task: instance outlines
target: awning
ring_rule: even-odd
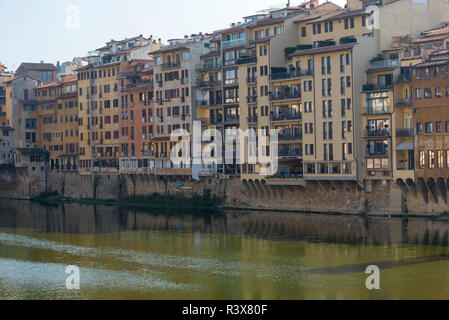
[[[399,151],[405,151],[412,150],[414,149],[413,142],[411,141],[406,141],[404,142],[400,142],[402,143],[398,144],[396,150]]]

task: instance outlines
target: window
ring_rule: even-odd
[[[433,151],[428,151],[429,168],[430,169],[434,169],[435,167],[435,152]]]
[[[425,125],[425,133],[427,134],[431,134],[433,131],[433,123],[431,122],[426,122]]]
[[[189,60],[190,58],[190,53],[188,52],[183,52],[182,55],[182,60]]]
[[[443,122],[440,121],[436,122],[436,133],[442,133],[442,123]]]
[[[437,167],[440,168],[444,168],[444,155],[442,150],[438,150],[437,153]]]
[[[419,169],[424,169],[425,167],[425,152],[423,151],[419,151],[419,155],[418,166]]]
[[[424,97],[425,99],[429,99],[432,98],[432,89],[430,88],[425,88],[424,91]]]
[[[422,123],[417,123],[416,126],[416,133],[418,134],[422,134],[423,130],[422,125]]]
[[[417,88],[416,91],[416,95],[415,93],[416,99],[422,99],[422,90],[421,88]]]
[[[435,88],[435,96],[437,97],[441,97],[442,96],[441,92],[441,88]]]
[[[301,35],[302,37],[306,37],[307,35],[307,31],[306,33],[307,28],[306,27],[302,27],[301,30]]]

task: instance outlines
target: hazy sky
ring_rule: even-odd
[[[165,41],[171,38],[181,38],[185,35],[200,32],[209,32],[227,27],[232,22],[240,21],[242,17],[270,7],[279,7],[286,4],[287,0],[191,0],[185,1],[175,0],[50,0],[0,0],[0,10],[2,18],[2,38],[0,46],[0,62],[6,65],[10,71],[15,71],[21,62],[44,62],[70,61],[76,56],[83,56],[89,51],[100,47],[111,39],[117,40],[142,34],[147,37],[152,35]],[[346,0],[335,0],[334,2],[342,6],[346,3]],[[292,0],[292,6],[304,2]]]

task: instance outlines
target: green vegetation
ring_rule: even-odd
[[[298,51],[312,49],[313,47],[313,45],[309,44],[300,44],[296,46],[296,50]]]
[[[378,55],[371,59],[370,61],[371,63],[379,61],[384,61],[385,59],[385,58],[382,54],[378,54]]]
[[[288,47],[284,49],[285,56],[289,56],[289,55],[294,53],[296,51],[296,47]]]
[[[335,46],[336,44],[337,43],[333,40],[326,40],[322,41],[318,41],[318,47],[320,47]]]
[[[357,42],[357,39],[355,37],[351,36],[346,36],[348,37],[344,37],[340,38],[340,44],[344,44],[353,43]]]
[[[287,69],[283,67],[272,67],[271,70],[271,74],[279,74],[286,73],[287,71]]]

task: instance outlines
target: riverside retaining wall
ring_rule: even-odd
[[[0,198],[30,199],[45,191],[57,191],[61,196],[77,198],[116,199],[128,195],[143,195],[155,193],[167,194],[183,193],[187,196],[194,194],[203,194],[207,189],[213,194],[226,197],[226,206],[240,208],[252,208],[272,210],[287,210],[326,213],[346,213],[383,215],[387,214],[396,215],[418,215],[437,216],[449,212],[449,206],[441,198],[437,204],[434,200],[426,203],[420,193],[404,195],[399,187],[393,183],[377,184],[368,191],[356,186],[348,186],[343,184],[339,187],[331,187],[318,184],[312,189],[295,186],[259,186],[259,192],[253,192],[242,184],[238,177],[233,177],[226,179],[211,177],[202,178],[201,182],[193,181],[187,178],[180,178],[176,179],[163,177],[156,178],[152,175],[133,175],[101,174],[84,176],[77,173],[64,173],[52,172],[45,174],[41,172],[35,173],[22,168],[2,168],[0,172]],[[185,186],[181,188],[175,187],[176,182]]]

